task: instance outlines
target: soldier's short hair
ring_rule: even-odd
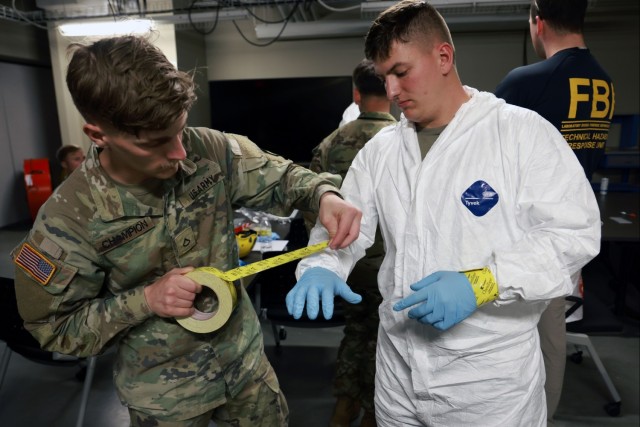
[[[585,17],[588,4],[588,0],[531,0],[530,17],[533,23],[537,16],[546,21],[548,25],[556,31],[562,33],[582,33],[583,31]]]
[[[111,127],[117,131],[138,135],[141,130],[163,130],[191,108],[196,99],[194,81],[190,74],[177,70],[164,54],[145,37],[139,36],[122,36],[102,39],[90,45],[70,44],[69,51],[72,55],[66,77],[66,81],[74,103],[87,122]]]
[[[70,144],[68,145],[64,145],[59,148],[56,152],[56,159],[57,159],[59,163],[61,163],[65,160],[68,155],[74,153],[78,151],[82,151],[82,148],[76,145]]]
[[[386,91],[384,81],[376,74],[373,62],[364,58],[354,69],[352,76],[354,85],[361,95],[386,96]]]
[[[421,43],[426,49],[430,49],[437,43],[445,42],[454,47],[449,29],[444,19],[432,5],[423,0],[402,0],[382,12],[373,22],[365,38],[365,57],[376,62],[388,59],[394,42],[402,43],[415,42]]]

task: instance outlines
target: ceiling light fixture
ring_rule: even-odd
[[[88,22],[88,21],[73,23],[66,23],[58,25],[58,30],[64,36],[70,37],[87,36],[109,36],[123,34],[146,34],[154,28],[154,22],[149,19],[130,19],[132,20]]]

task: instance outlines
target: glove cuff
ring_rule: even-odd
[[[479,307],[484,304],[493,301],[498,298],[498,286],[494,275],[488,267],[483,267],[485,268],[465,271],[460,272],[465,275],[469,281],[476,299],[477,306]]]

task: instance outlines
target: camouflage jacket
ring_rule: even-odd
[[[313,171],[318,173],[327,172],[340,175],[343,180],[356,154],[365,144],[384,127],[395,124],[396,120],[391,114],[378,112],[363,112],[356,120],[349,122],[335,130],[313,149],[313,155],[309,168]],[[378,268],[384,256],[383,243],[380,233],[376,233],[376,242],[367,250],[366,257],[360,262],[369,264],[373,267]],[[315,223],[315,219],[310,215],[305,215],[305,219]]]
[[[320,197],[326,190],[337,191],[334,186],[306,169],[260,149],[245,137],[202,128],[186,128],[182,139],[188,155],[177,175],[162,183],[162,189],[148,207],[125,187],[118,185],[108,178],[100,166],[96,147],[92,148],[86,162],[60,186],[43,206],[29,235],[12,253],[16,266],[15,281],[19,310],[27,328],[38,340],[44,349],[83,357],[100,353],[116,342],[118,351],[115,367],[115,384],[123,403],[135,409],[158,416],[185,420],[222,404],[226,390],[233,396],[241,390],[263,354],[263,340],[258,318],[243,288],[238,306],[222,329],[209,334],[198,334],[185,330],[172,318],[162,318],[151,312],[144,297],[143,288],[174,268],[188,266],[212,266],[225,271],[238,265],[238,254],[233,229],[233,210],[240,205],[285,216],[294,208],[317,211]]]

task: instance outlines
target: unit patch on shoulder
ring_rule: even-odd
[[[43,285],[47,285],[52,277],[57,267],[52,263],[43,255],[27,243],[24,243],[20,251],[15,259],[15,263],[17,264],[30,275]]]

